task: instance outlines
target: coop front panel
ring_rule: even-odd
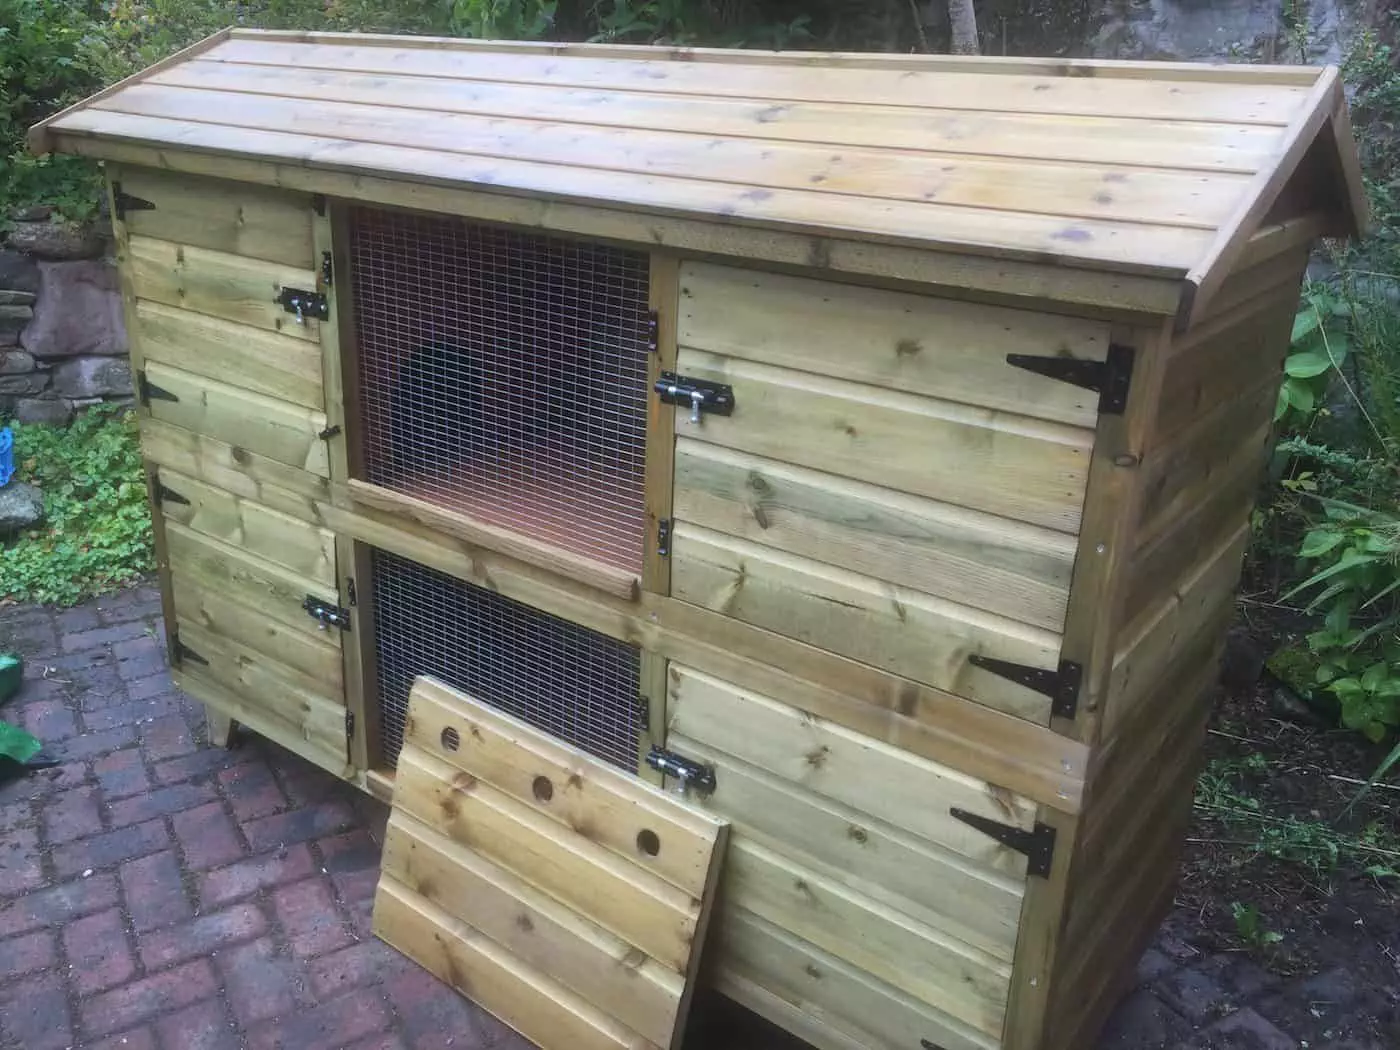
[[[442,217],[356,206],[348,220],[361,426],[359,454],[362,479],[624,570],[640,571],[642,561],[648,356],[654,340],[649,303],[649,257],[644,253]]]
[[[382,743],[385,763],[392,767],[402,746],[409,692],[416,675],[429,674],[481,701],[498,708],[624,769],[636,770],[642,717],[639,696],[639,649],[382,550],[372,553],[372,588],[375,618],[375,648]]]

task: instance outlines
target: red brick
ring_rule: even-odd
[[[162,1043],[167,1047],[190,1050],[239,1050],[241,1039],[227,1018],[224,1008],[217,999],[212,999],[183,1010],[158,1022],[157,1027]]]
[[[0,833],[30,825],[34,819],[30,802],[26,799],[17,799],[0,806]]]
[[[72,1024],[63,983],[55,972],[47,972],[0,988],[0,1024],[15,1046],[28,1050],[59,1050],[73,1046]]]
[[[230,863],[243,856],[245,851],[236,829],[220,803],[215,802],[176,815],[173,819],[175,836],[184,854],[186,865],[190,870],[202,870]]]
[[[390,1022],[390,1014],[381,997],[376,994],[354,993],[262,1026],[250,1033],[247,1050],[343,1050],[350,1042],[383,1030]]]
[[[149,971],[188,959],[211,955],[222,948],[258,937],[266,930],[267,922],[262,912],[254,903],[243,903],[219,912],[202,915],[190,922],[146,935],[140,945],[141,960]]]
[[[148,629],[145,624],[139,621],[134,621],[116,626],[64,633],[61,638],[62,648],[69,653],[92,648],[109,646],[145,635]]]
[[[177,715],[183,710],[183,704],[178,698],[171,696],[161,696],[137,701],[111,702],[95,706],[84,714],[83,722],[90,731],[99,731],[125,725],[138,726],[164,716]]]
[[[168,714],[140,727],[142,741],[148,758],[155,762],[188,754],[198,749],[199,745],[184,717],[177,714]]]
[[[211,801],[214,797],[213,788],[203,784],[179,784],[158,789],[112,804],[109,808],[109,817],[113,827],[121,827],[184,811]]]
[[[121,726],[107,731],[87,733],[66,743],[63,749],[63,757],[73,760],[105,754],[134,743],[137,737],[132,726]]]
[[[72,874],[88,869],[104,868],[169,847],[169,839],[162,821],[151,821],[130,827],[122,828],[65,845],[54,850],[52,856],[59,875]]]
[[[171,850],[124,863],[119,871],[129,914],[138,933],[183,920],[193,915],[193,909],[186,895],[177,858]]]
[[[174,695],[174,687],[168,673],[162,670],[162,672],[127,682],[127,694],[131,700],[142,700],[168,694]]]
[[[265,938],[222,953],[216,961],[224,977],[227,997],[239,1022],[245,1026],[292,1013],[303,1005],[298,998],[298,988],[304,985],[303,969],[295,960],[284,954],[279,954],[271,939]]]
[[[201,959],[169,971],[154,975],[87,999],[81,1005],[83,1025],[92,1035],[102,1035],[137,1025],[159,1014],[163,1014],[212,996],[217,991],[217,983],[209,962]]]
[[[479,1024],[481,1012],[449,986],[439,981],[425,970],[416,968],[386,981],[387,993],[402,1021],[399,1031],[416,1050],[445,1050],[450,1047],[460,1050],[489,1044]]]
[[[71,708],[65,700],[48,700],[37,702],[31,702],[26,705],[23,712],[24,727],[32,734],[47,743],[65,740],[78,735],[79,731]]]
[[[382,849],[363,828],[342,835],[320,840],[317,844],[323,858],[326,871],[330,874],[343,898],[349,902],[372,898],[377,884]]]
[[[144,766],[142,756],[138,749],[132,748],[114,752],[94,761],[92,765],[93,772],[108,801],[145,791],[149,786],[149,779]]]
[[[352,938],[338,910],[326,879],[314,878],[275,890],[272,898],[278,919],[289,938],[294,952],[302,957],[318,955],[351,943]]]
[[[44,881],[36,831],[29,829],[19,829],[5,834],[0,840],[0,896],[15,895],[42,885]]]
[[[63,938],[75,986],[81,994],[88,994],[110,988],[131,978],[135,972],[135,964],[128,942],[121,913],[115,909],[73,921],[63,929]]]
[[[375,1035],[366,1040],[354,1044],[346,1050],[407,1050],[406,1045],[399,1036],[391,1032]],[[471,1048],[464,1047],[460,1050],[471,1050]]]
[[[39,790],[32,796],[37,799],[46,793],[52,795],[88,783],[90,779],[90,769],[85,761],[71,761],[27,779],[27,783],[38,786]],[[69,753],[69,745],[64,745],[65,754]]]
[[[354,815],[346,802],[336,801],[247,822],[242,826],[252,849],[259,851],[285,844],[298,843],[337,832],[354,823]]]
[[[118,900],[116,878],[107,874],[99,874],[26,895],[0,906],[0,937],[46,926],[61,926],[82,915],[115,905]],[[5,848],[0,840],[0,853]]]
[[[47,968],[53,964],[56,958],[54,935],[46,931],[37,931],[0,941],[0,983],[17,976]]]
[[[367,939],[317,959],[309,967],[312,988],[318,999],[322,1000],[351,989],[406,972],[416,964],[378,939]]]
[[[267,765],[262,762],[252,762],[231,768],[220,774],[219,779],[235,816],[241,823],[280,811],[286,807],[287,802]]]
[[[156,766],[154,772],[157,781],[163,784],[172,784],[194,779],[208,779],[215,771],[223,769],[236,760],[234,756],[222,749],[212,748],[205,748],[188,755],[163,762]]]
[[[58,794],[41,809],[45,840],[51,844],[65,843],[100,831],[102,826],[96,789],[91,787],[80,787]]]
[[[274,854],[256,857],[206,874],[201,878],[199,890],[200,903],[205,907],[226,903],[248,895],[264,888],[296,881],[311,875],[314,869],[309,849],[302,844]]]
[[[89,1044],[89,1050],[158,1050],[155,1034],[150,1027],[145,1026],[112,1036],[97,1043]]]

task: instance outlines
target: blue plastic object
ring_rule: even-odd
[[[0,428],[0,487],[7,485],[14,473],[13,456],[13,435],[9,427]]]

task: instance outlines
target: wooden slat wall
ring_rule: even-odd
[[[1081,388],[1010,366],[1009,352],[1102,361],[1108,350],[1108,327],[1098,322],[986,307],[707,264],[682,265],[679,373],[731,384],[737,405],[731,417],[709,415],[696,427],[679,411],[671,591],[677,598],[1042,724],[1049,721],[1049,698],[969,664],[972,653],[1051,670],[1057,666],[1097,410],[1097,400]]]
[[[123,193],[152,207],[131,206],[117,226],[127,321],[136,369],[169,397],[154,397],[141,410],[141,444],[154,480],[171,631],[179,636],[177,679],[190,694],[340,776],[347,770],[344,661],[340,632],[323,630],[301,607],[307,595],[339,605],[335,535],[322,525],[317,503],[329,498],[321,350],[317,322],[299,325],[273,301],[283,285],[314,289],[310,196],[128,167],[110,173]]]
[[[668,747],[716,768],[718,788],[703,804],[735,822],[717,927],[719,987],[781,1023],[790,1023],[819,1046],[899,1047],[894,1034],[913,1032],[937,1047],[986,1050],[1000,1044],[1025,879],[1025,859],[950,816],[952,806],[1028,827],[1035,809],[1026,799],[673,662],[669,673]]]
[[[1046,1050],[1078,1050],[1089,1043],[1113,1006],[1133,965],[1171,901],[1181,843],[1190,811],[1204,728],[1211,710],[1222,637],[1231,620],[1242,555],[1251,535],[1250,516],[1271,436],[1271,415],[1305,259],[1297,249],[1265,259],[1225,281],[1208,316],[1167,348],[1157,419],[1143,447],[1141,512],[1136,523],[1099,740],[1090,763],[1084,808],[1073,843],[1072,869],[1050,995]]]

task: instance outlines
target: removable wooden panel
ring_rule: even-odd
[[[546,1049],[578,1046],[679,1047],[728,824],[431,679],[419,679],[411,693],[405,746],[400,755],[375,917],[375,932]]]

